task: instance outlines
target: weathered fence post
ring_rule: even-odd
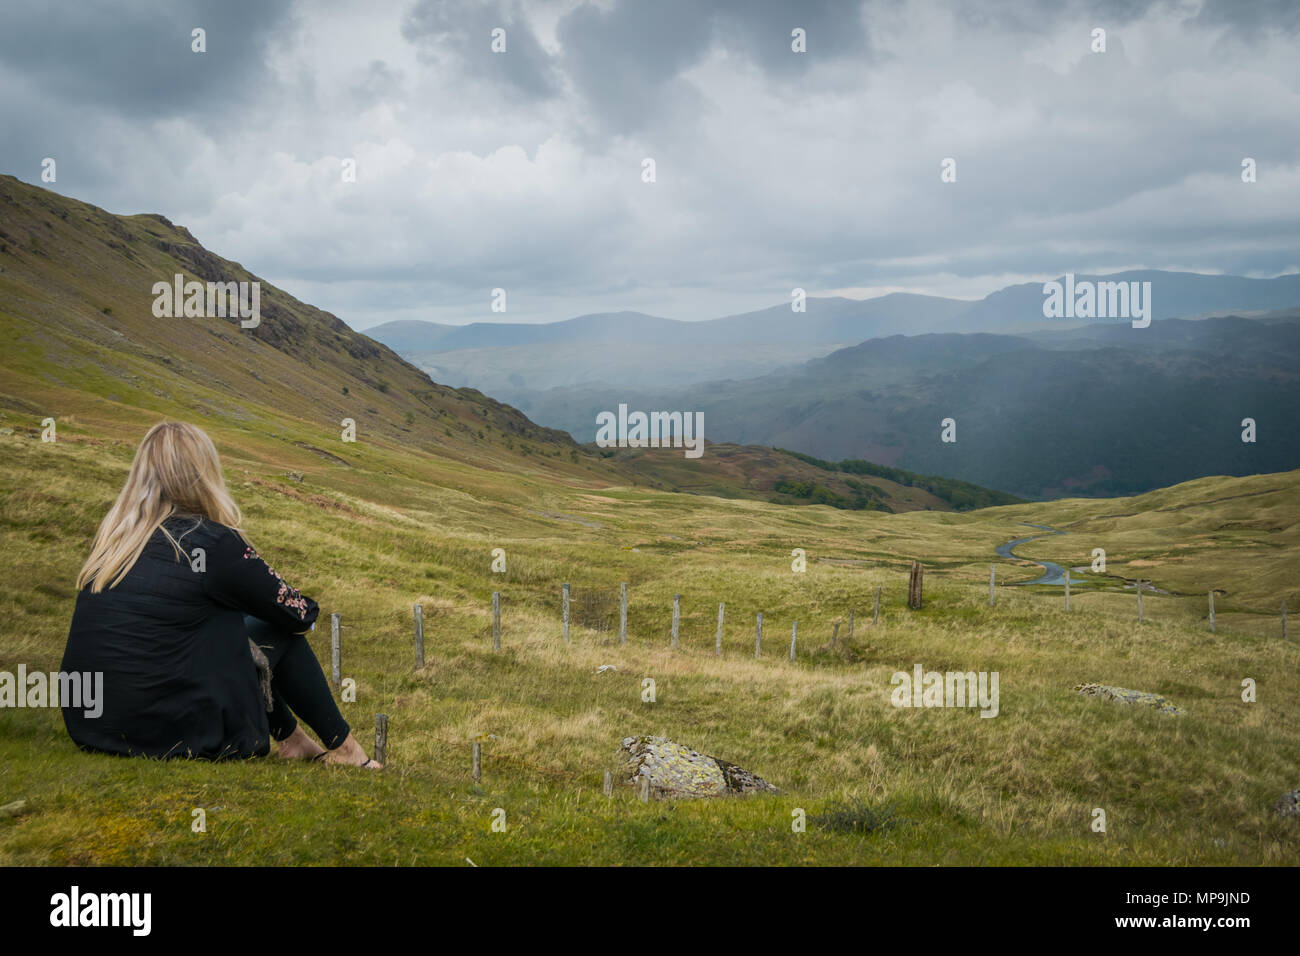
[[[604,774],[603,789],[604,795],[608,797],[612,796],[613,790],[613,776],[611,771],[606,770]]]
[[[1284,598],[1281,605],[1281,625],[1282,637],[1285,641],[1287,634],[1287,603]]]
[[[789,659],[792,663],[795,659],[797,635],[797,620],[793,622],[792,629],[792,634],[789,653]]]
[[[1141,579],[1138,579],[1136,584],[1138,617],[1139,622],[1143,622],[1143,614],[1142,595],[1141,591],[1142,585]]]
[[[331,613],[331,654],[333,683],[337,686],[341,683],[341,670],[340,613]]]
[[[481,782],[481,742],[475,741],[472,745],[472,778],[475,783]]]
[[[500,651],[501,641],[500,608],[500,597],[499,592],[495,591],[492,594],[493,636],[493,651]]]
[[[908,606],[912,609],[920,609],[922,605],[923,570],[919,561],[914,560],[912,563],[909,578]]]
[[[416,668],[419,669],[425,667],[425,657],[423,628],[422,607],[421,603],[415,603],[414,608],[414,625],[415,631],[414,635]]]
[[[849,616],[847,633],[846,637],[850,639],[854,636],[854,610],[851,606]]]
[[[672,620],[671,631],[671,647],[675,650],[678,646],[679,629],[680,617],[680,594],[675,594],[673,600]]]
[[[620,644],[626,644],[627,634],[627,583],[623,581],[620,585],[620,615],[619,638]]]
[[[563,638],[566,643],[570,642],[570,583],[564,582],[562,586],[562,622]]]
[[[725,603],[720,603],[718,609],[717,628],[715,642],[715,656],[720,656],[722,648],[722,642],[724,622]]]
[[[1212,633],[1216,630],[1214,598],[1214,590],[1212,589],[1208,593],[1209,599],[1209,628]]]
[[[830,644],[833,648],[837,641],[838,632],[840,625],[840,621],[835,621],[833,625],[833,631]]]
[[[640,778],[639,795],[640,802],[648,802],[650,795],[650,781],[648,775],[642,775]]]
[[[386,749],[388,734],[388,717],[384,714],[375,714],[375,720],[376,724],[375,733],[374,761],[380,764],[387,763]]]
[[[763,615],[761,611],[757,613],[756,631],[755,658],[760,657],[761,653]]]
[[[1067,612],[1070,610],[1070,570],[1067,566],[1064,571],[1064,586],[1065,608]]]
[[[882,588],[878,585],[875,591],[875,600],[873,612],[873,626],[875,626],[878,622],[879,611]]]
[[[990,564],[989,591],[989,606],[991,607],[995,606],[995,565]]]

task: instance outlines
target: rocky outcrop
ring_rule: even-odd
[[[777,788],[752,772],[724,760],[700,753],[664,737],[642,735],[623,739],[622,749],[626,754],[626,782],[640,787],[642,778],[648,779],[651,795],[663,797],[711,797],[755,793],[778,793]]]
[[[1173,704],[1166,698],[1157,694],[1095,683],[1086,683],[1075,686],[1075,691],[1083,695],[1099,697],[1114,702],[1129,704],[1140,704],[1153,707],[1163,713],[1176,715],[1183,713],[1182,709]]]
[[[1273,806],[1278,815],[1284,817],[1295,817],[1300,816],[1300,789],[1296,789],[1283,794]]]

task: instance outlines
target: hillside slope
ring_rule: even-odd
[[[206,251],[188,231],[157,215],[121,216],[0,175],[0,329],[7,357],[0,375],[0,426],[33,429],[46,417],[56,418],[65,437],[137,439],[144,427],[163,416],[189,419],[218,433],[248,432],[264,461],[286,463],[294,473],[358,464],[378,448],[392,455],[391,468],[411,476],[435,473],[462,483],[465,467],[493,472],[518,495],[528,486],[506,480],[509,475],[598,487],[647,484],[655,487],[806,504],[773,491],[780,481],[808,481],[813,470],[794,457],[759,449],[750,454],[707,455],[682,465],[680,450],[657,449],[617,456],[579,445],[566,432],[537,426],[522,413],[473,389],[438,385],[387,347],[268,283],[260,282],[260,325],[245,330],[235,316],[160,318],[154,315],[154,283],[172,283],[175,275],[204,282],[261,281],[243,267]],[[873,503],[890,511],[952,508],[945,498],[897,484],[881,483]],[[343,442],[343,420],[355,422],[356,442]],[[841,480],[830,491],[848,500],[856,496]]]

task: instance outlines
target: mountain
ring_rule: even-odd
[[[807,363],[800,369],[743,380],[644,390],[598,388],[558,389],[533,397],[529,414],[585,439],[593,436],[595,413],[622,401],[635,408],[682,408],[703,412],[707,431],[714,440],[776,446],[823,459],[863,460],[966,481],[1030,498],[1138,493],[1196,477],[1282,471],[1300,467],[1300,435],[1286,409],[1300,408],[1300,316],[1284,313],[1264,318],[1221,317],[1194,321],[1169,319],[1138,330],[1129,325],[1099,324],[1076,330],[1009,335],[953,333],[874,339]],[[1259,440],[1247,444],[1240,439],[1245,418],[1255,419]],[[941,441],[940,421],[957,420],[956,443]]]
[[[156,214],[119,215],[0,175],[0,331],[6,348],[0,376],[0,427],[33,435],[47,416],[57,419],[60,441],[131,442],[162,416],[190,420],[212,431],[217,441],[257,449],[257,462],[292,473],[295,484],[325,471],[354,470],[359,488],[366,468],[380,468],[393,487],[421,495],[430,480],[456,488],[492,487],[497,495],[521,501],[546,493],[549,482],[581,487],[642,486],[795,504],[820,503],[885,511],[942,510],[1015,500],[1006,495],[930,482],[918,474],[864,488],[853,476],[827,476],[799,457],[766,449],[710,446],[703,458],[687,460],[674,449],[603,451],[579,445],[567,432],[537,425],[517,409],[473,390],[437,383],[385,346],[204,248],[189,231]],[[155,283],[171,286],[177,274],[185,281],[259,283],[260,323],[243,329],[239,317],[157,317]],[[355,424],[356,442],[343,441],[345,419]]]
[[[872,338],[950,332],[1024,332],[1078,327],[1090,320],[1044,318],[1042,283],[1026,283],[999,290],[976,302],[898,292],[864,300],[808,297],[805,312],[794,313],[789,304],[706,321],[686,322],[633,312],[599,313],[547,324],[475,322],[464,327],[417,321],[389,322],[368,331],[440,381],[479,389],[526,410],[540,410],[539,394],[550,389],[602,385],[650,388],[756,377],[782,371]],[[1078,275],[1076,281],[1150,282],[1153,318],[1194,317],[1227,313],[1250,314],[1300,305],[1300,274],[1264,279],[1145,270],[1103,276]]]

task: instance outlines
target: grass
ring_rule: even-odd
[[[390,715],[389,769],[377,775],[267,760],[219,764],[127,760],[78,753],[53,710],[0,710],[0,803],[27,799],[26,813],[0,822],[0,863],[9,864],[510,864],[1296,864],[1296,827],[1270,811],[1277,795],[1300,784],[1300,699],[1290,678],[1300,661],[1296,640],[1282,641],[1266,604],[1268,557],[1294,569],[1293,531],[1268,530],[1295,513],[1300,474],[1205,480],[1132,502],[1099,501],[1010,506],[963,515],[854,513],[627,489],[602,490],[433,467],[422,483],[400,449],[366,448],[351,467],[260,461],[264,445],[230,430],[218,435],[250,535],[277,569],[343,619],[344,676],[357,680],[357,702],[340,705],[364,741],[377,711]],[[71,581],[97,520],[125,474],[130,444],[94,438],[95,427],[68,423],[52,446],[17,435],[1,439],[6,491],[0,510],[6,581],[0,670],[57,667],[74,597]],[[638,802],[629,786],[601,795],[604,770],[617,770],[620,739],[636,733],[663,734],[751,769],[782,788],[782,795],[706,802]],[[1143,577],[1195,596],[1145,595],[1146,622],[1135,621],[1135,598],[1105,579],[1075,593],[1067,616],[1057,589],[1003,587],[987,606],[988,563],[1006,580],[1029,580],[1037,569],[994,560],[994,546],[1021,533],[1024,520],[1072,531],[1025,546],[1024,552],[1086,564],[1092,546],[1106,546],[1111,575],[1144,560]],[[893,709],[890,676],[917,663],[929,670],[998,670],[1001,716],[982,720],[974,710]],[[565,646],[558,621],[559,582],[580,590],[630,584],[629,641],[577,626]],[[1177,719],[1076,696],[1071,687],[1092,680],[1163,693],[1188,712]],[[913,556],[927,562],[925,608],[905,609],[906,567]],[[413,669],[411,603],[425,605],[426,668]],[[1224,587],[1216,634],[1208,633],[1200,591],[1210,579]],[[503,648],[492,653],[489,596],[502,592]],[[486,734],[483,785],[469,780],[470,741]],[[668,648],[672,595],[683,595],[680,648]],[[829,648],[831,624],[856,609],[855,633]],[[712,654],[718,601],[727,602],[723,655]],[[754,614],[765,616],[763,657],[753,659]],[[507,574],[490,573],[491,548],[506,548]],[[311,641],[328,670],[328,632],[318,628]],[[808,572],[791,573],[792,548],[808,550]],[[797,661],[785,660],[793,620],[800,621]],[[875,586],[885,589],[881,621],[869,623]],[[1241,702],[1241,680],[1258,681],[1258,703]],[[1108,833],[1091,832],[1092,808],[1106,809]],[[206,809],[207,833],[192,832],[195,809]],[[643,678],[655,679],[656,702],[642,702]],[[506,832],[490,830],[495,808],[506,811]],[[791,831],[796,809],[808,814],[807,832]],[[886,805],[900,826],[875,825]]]

